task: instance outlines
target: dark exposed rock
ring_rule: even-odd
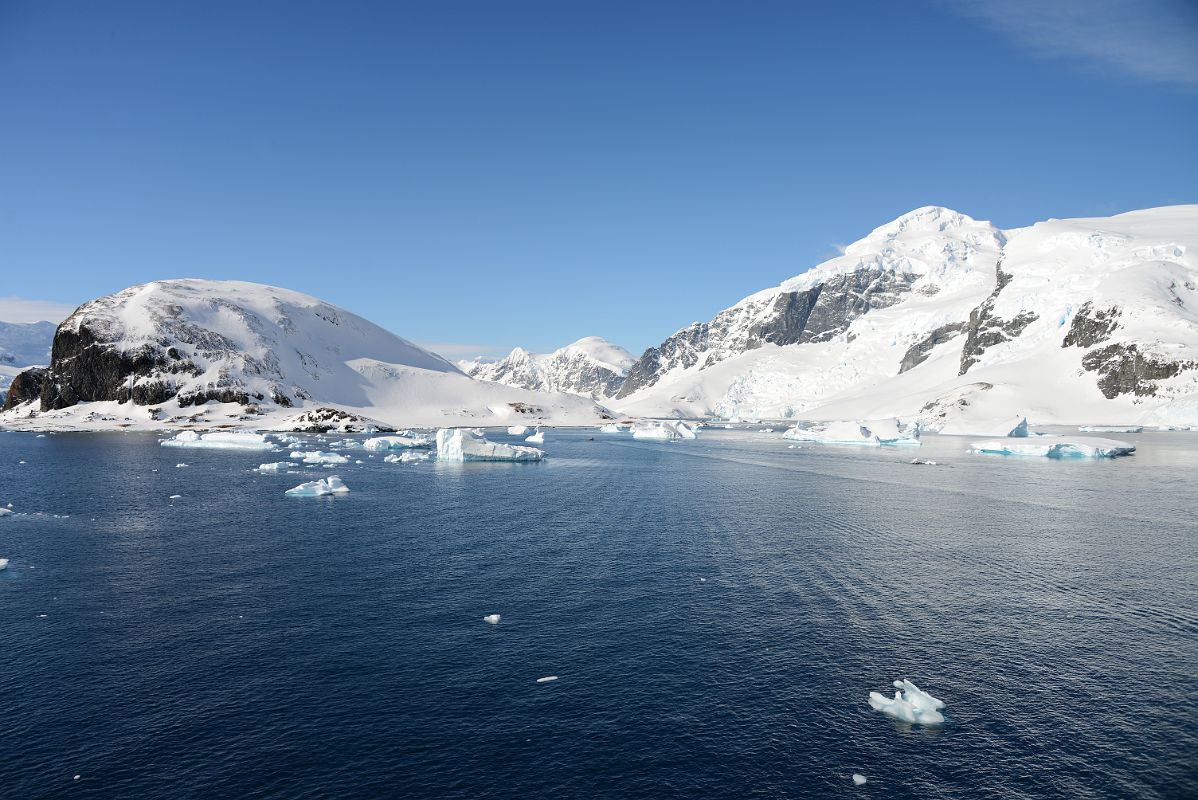
[[[1142,353],[1135,344],[1113,344],[1086,354],[1082,359],[1082,365],[1085,370],[1099,373],[1097,386],[1106,398],[1111,399],[1129,393],[1138,396],[1151,396],[1157,394],[1159,381],[1174,377],[1185,370],[1198,369],[1198,361],[1168,361]]]
[[[333,431],[348,433],[357,433],[372,430],[383,432],[391,432],[395,429],[371,419],[330,407],[321,407],[300,413],[288,421],[292,431],[301,432],[323,433]]]
[[[994,314],[993,310],[998,297],[1013,276],[1002,270],[1002,256],[1000,255],[996,268],[996,287],[983,303],[971,312],[969,321],[966,328],[966,341],[963,347],[959,375],[965,375],[971,367],[979,361],[981,356],[988,348],[1015,338],[1021,334],[1025,328],[1038,318],[1037,314],[1030,312],[1023,313],[1010,320],[1005,320]]]
[[[900,364],[899,374],[905,372],[924,362],[934,348],[955,338],[965,329],[967,323],[951,323],[935,329],[924,338],[910,347],[904,355]]]
[[[7,390],[7,394],[3,406],[3,411],[38,399],[41,395],[43,382],[48,371],[44,368],[34,367],[20,373],[14,377]]]
[[[1078,310],[1062,343],[1062,347],[1076,346],[1086,348],[1092,347],[1107,340],[1119,326],[1118,321],[1122,311],[1117,307],[1096,310],[1091,302],[1086,302]]]
[[[877,269],[856,271],[836,276],[807,290],[779,293],[766,304],[745,303],[725,310],[709,322],[692,324],[669,337],[657,347],[648,349],[632,367],[616,398],[623,398],[658,381],[663,373],[677,368],[706,367],[766,344],[785,345],[827,341],[843,334],[854,320],[873,309],[884,308],[899,302],[915,280],[917,276]]]

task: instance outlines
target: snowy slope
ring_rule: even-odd
[[[1006,232],[944,208],[917,209],[850,246],[844,254],[776,287],[746,298],[708,323],[688,327],[641,357],[613,405],[624,413],[691,416],[798,417],[821,419],[915,417],[934,427],[951,418],[997,419],[1023,413],[1038,424],[1095,422],[1196,423],[1198,415],[1198,206],[1177,206],[1093,219],[1053,220]],[[813,309],[805,318],[788,310],[805,304]]]
[[[598,399],[611,396],[620,388],[629,369],[635,360],[629,352],[597,336],[584,338],[548,354],[534,354],[518,347],[504,358],[493,363],[459,362],[458,366],[472,377],[538,391],[565,392],[584,395]]]
[[[11,422],[36,410],[42,419],[57,418],[65,423],[99,413],[128,416],[137,424],[149,418],[148,407],[159,407],[158,419],[185,418],[212,403],[265,417],[262,428],[302,411],[326,406],[399,425],[480,424],[508,424],[509,419],[593,421],[601,415],[595,404],[571,395],[537,393],[473,380],[445,360],[353,314],[296,291],[236,281],[170,280],[135,286],[83,305],[58,327],[52,369],[41,379],[38,399],[6,412],[2,421]]]

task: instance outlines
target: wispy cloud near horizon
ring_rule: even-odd
[[[947,7],[966,17],[978,20],[1021,44],[1040,57],[1072,61],[1079,65],[1144,81],[1165,84],[1193,91],[1198,90],[1198,5],[1180,0],[1009,0],[974,2],[966,0],[943,0]]]
[[[75,310],[74,306],[64,304],[51,301],[33,300],[12,296],[0,297],[0,321],[14,323],[27,323],[43,321],[48,321],[57,324],[61,322]]]

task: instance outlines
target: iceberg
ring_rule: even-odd
[[[313,497],[348,493],[349,489],[336,475],[323,479],[303,483],[285,492],[286,496]]]
[[[869,692],[869,706],[895,719],[913,724],[930,725],[939,725],[944,723],[944,716],[939,712],[946,705],[940,700],[918,688],[914,683],[904,680],[894,680],[893,685],[898,690],[892,699],[878,692]]]
[[[1069,438],[1052,435],[1043,435],[1016,442],[1011,440],[992,440],[971,443],[972,451],[981,454],[1045,457],[1060,459],[1085,458],[1112,458],[1130,455],[1135,452],[1136,447],[1130,443],[1117,440],[1094,437],[1077,437]]]
[[[439,430],[436,435],[437,459],[441,461],[463,462],[468,461],[538,461],[544,459],[544,452],[536,448],[490,442],[476,431],[458,428]]]
[[[853,783],[858,786],[863,785],[867,783],[867,778],[863,775],[859,773],[853,773],[852,778]]]
[[[298,465],[291,462],[282,461],[280,462],[276,462],[260,464],[257,470],[260,472],[281,472]]]
[[[939,430],[939,434],[987,437],[1028,437],[1029,433],[1027,420],[1025,416],[1017,416],[995,419],[971,421],[959,420],[948,422]]]
[[[501,618],[501,614],[491,614],[483,617],[483,621],[487,623],[492,625],[496,625],[500,622]]]
[[[536,444],[544,444],[544,432],[538,427],[534,433],[525,439],[526,442]]]
[[[304,464],[331,465],[335,465],[348,463],[350,459],[337,453],[331,452],[313,451],[299,454]],[[293,453],[293,458],[298,456]]]
[[[0,517],[8,516],[13,514],[13,511],[9,508],[0,508]]]
[[[411,450],[407,450],[397,454],[390,454],[384,457],[384,462],[389,463],[414,463],[430,460],[430,453],[425,451],[417,452]]]
[[[264,435],[252,432],[234,431],[213,432],[201,434],[194,431],[181,431],[173,437],[160,442],[161,446],[186,448],[213,449],[270,450],[273,446]]]
[[[818,429],[806,428],[800,428],[797,424],[783,433],[783,438],[798,441],[812,442],[826,444],[846,444],[866,446],[880,446],[880,441],[874,436],[859,422],[831,422]]]
[[[0,571],[5,570],[9,563],[9,559],[5,558],[0,558]]]
[[[1113,426],[1091,425],[1078,426],[1078,431],[1083,432],[1097,432],[1120,433],[1140,433],[1144,430],[1143,426]]]
[[[391,435],[370,438],[364,441],[362,445],[364,449],[371,451],[379,451],[395,449],[428,448],[432,446],[432,440],[426,437],[403,435]]]
[[[540,684],[554,681],[558,680],[558,676],[554,675],[550,675],[552,676],[547,676],[536,679],[536,683]]]
[[[662,440],[666,441],[691,440],[698,438],[695,430],[679,420],[666,420],[662,421],[639,423],[632,428],[633,439]]]
[[[921,446],[917,427],[904,427],[897,418],[884,419],[867,421],[861,424],[870,434],[877,438],[881,445],[894,446]]]
[[[514,425],[507,428],[508,435],[515,436],[521,436],[528,432],[527,426],[521,425]]]
[[[602,433],[622,433],[621,428],[617,424],[613,423],[602,425],[598,430]]]

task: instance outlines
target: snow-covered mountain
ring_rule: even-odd
[[[901,416],[935,425],[955,416],[1006,417],[1019,412],[1040,423],[1109,422],[1198,423],[1198,205],[1136,211],[1107,218],[1052,220],[1008,231],[941,207],[920,208],[874,230],[839,256],[771,289],[750,296],[706,322],[689,325],[640,357],[612,403],[618,410],[632,414],[832,419]]]
[[[597,399],[610,397],[619,390],[635,359],[628,351],[596,335],[582,339],[548,354],[535,354],[518,347],[504,358],[496,362],[462,361],[457,364],[465,372],[475,378],[538,391],[565,392],[584,395]]]
[[[12,379],[26,367],[34,365],[44,365],[49,363],[51,344],[56,328],[54,323],[44,321],[31,323],[20,323],[0,322],[0,404],[3,403],[7,388]]]
[[[56,329],[50,368],[25,371],[14,380],[6,402],[5,423],[36,413],[43,419],[123,415],[131,421],[185,419],[225,404],[224,416],[266,415],[280,423],[289,415],[310,419],[315,408],[325,407],[397,425],[506,424],[510,421],[557,422],[590,422],[602,417],[602,408],[575,395],[540,393],[471,379],[444,359],[353,314],[312,297],[284,289],[237,281],[167,280],[136,286],[84,304]]]

